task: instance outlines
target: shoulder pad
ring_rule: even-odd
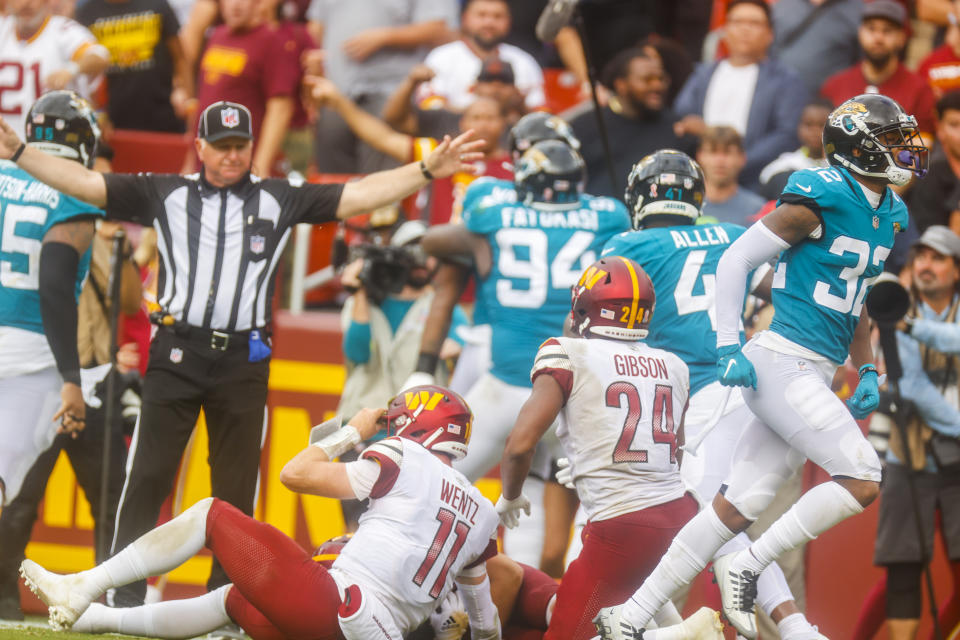
[[[392,489],[399,475],[403,457],[403,443],[399,437],[394,436],[374,443],[362,452],[361,459],[372,460],[381,465],[380,474],[371,491],[370,497],[375,499],[383,497]]]

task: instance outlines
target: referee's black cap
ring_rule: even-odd
[[[241,104],[227,101],[220,101],[210,105],[204,110],[199,119],[197,136],[210,142],[230,137],[253,139],[251,115],[249,110]]]

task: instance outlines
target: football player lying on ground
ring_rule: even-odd
[[[541,640],[554,611],[558,582],[542,571],[516,561],[501,553],[487,560],[486,567],[491,586],[491,597],[496,605],[503,624],[502,634],[504,640]],[[438,604],[428,621],[406,636],[407,640],[459,640],[469,627],[469,620],[459,591],[453,589]],[[312,559],[329,568],[352,537],[349,533],[329,540],[319,546]]]
[[[688,367],[677,355],[644,343],[656,301],[653,285],[641,266],[626,258],[613,255],[590,265],[573,288],[572,315],[575,338],[551,337],[539,347],[531,375],[533,388],[508,438],[500,466],[504,492],[496,506],[505,525],[516,526],[521,510],[529,511],[529,501],[521,492],[537,443],[562,413],[557,435],[570,456],[569,469],[589,522],[583,532],[583,550],[564,575],[557,596],[556,611],[543,638],[551,640],[590,640],[595,634],[591,620],[602,606],[620,602],[634,592],[656,565],[681,527],[698,512],[697,501],[686,491],[679,469],[679,450],[689,390]],[[661,639],[723,638],[717,613],[705,607],[683,622],[671,605],[665,618],[658,617],[658,624],[671,619],[676,627],[659,631]]]
[[[233,621],[255,640],[368,640],[373,637],[399,640],[423,622],[452,588],[455,580],[467,612],[474,639],[500,639],[500,623],[491,596],[484,562],[496,554],[497,515],[493,505],[449,463],[466,455],[473,415],[461,397],[438,386],[419,386],[394,398],[387,409],[363,409],[345,426],[323,435],[288,462],[279,476],[286,487],[298,492],[335,498],[371,499],[353,538],[329,569],[311,559],[307,551],[274,527],[255,520],[215,497],[204,499],[170,521],[145,534],[104,563],[88,571],[66,575],[53,574],[27,559],[20,570],[30,588],[48,605],[51,626],[78,631],[108,631],[167,638],[193,637]],[[91,603],[108,589],[172,570],[207,546],[221,563],[233,583],[202,596],[126,609],[114,609]],[[331,461],[376,433],[384,421],[391,436],[368,447],[355,462],[339,463]]]

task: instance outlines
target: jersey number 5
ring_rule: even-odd
[[[455,538],[442,567],[429,592],[431,598],[437,598],[442,591],[449,569],[466,541],[471,527],[462,521],[457,521],[456,514],[452,511],[441,507],[435,517],[440,523],[438,530],[428,550],[427,554],[414,577],[413,581],[418,587],[422,587],[428,575],[439,557],[441,552],[452,531]]]
[[[625,381],[616,381],[608,387],[605,394],[606,406],[614,408],[622,408],[622,398],[626,398],[627,413],[623,428],[613,453],[613,463],[648,463],[648,449],[631,449],[642,414],[642,405],[639,393],[635,385]],[[655,386],[652,421],[652,441],[657,444],[669,444],[670,464],[675,464],[678,445],[673,414],[672,386],[659,384]]]
[[[39,289],[39,263],[42,243],[39,239],[16,235],[18,224],[43,226],[47,220],[48,210],[42,207],[8,204],[0,215],[2,224],[2,237],[0,237],[0,286],[11,289],[34,290]]]

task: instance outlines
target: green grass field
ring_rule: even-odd
[[[0,624],[0,640],[23,640],[41,639],[62,640],[90,640],[94,638],[101,638],[115,640],[127,639],[134,640],[132,636],[108,634],[94,636],[87,634],[54,631],[45,625],[45,620],[38,618],[34,619],[30,617],[26,623],[20,624],[4,622]]]

